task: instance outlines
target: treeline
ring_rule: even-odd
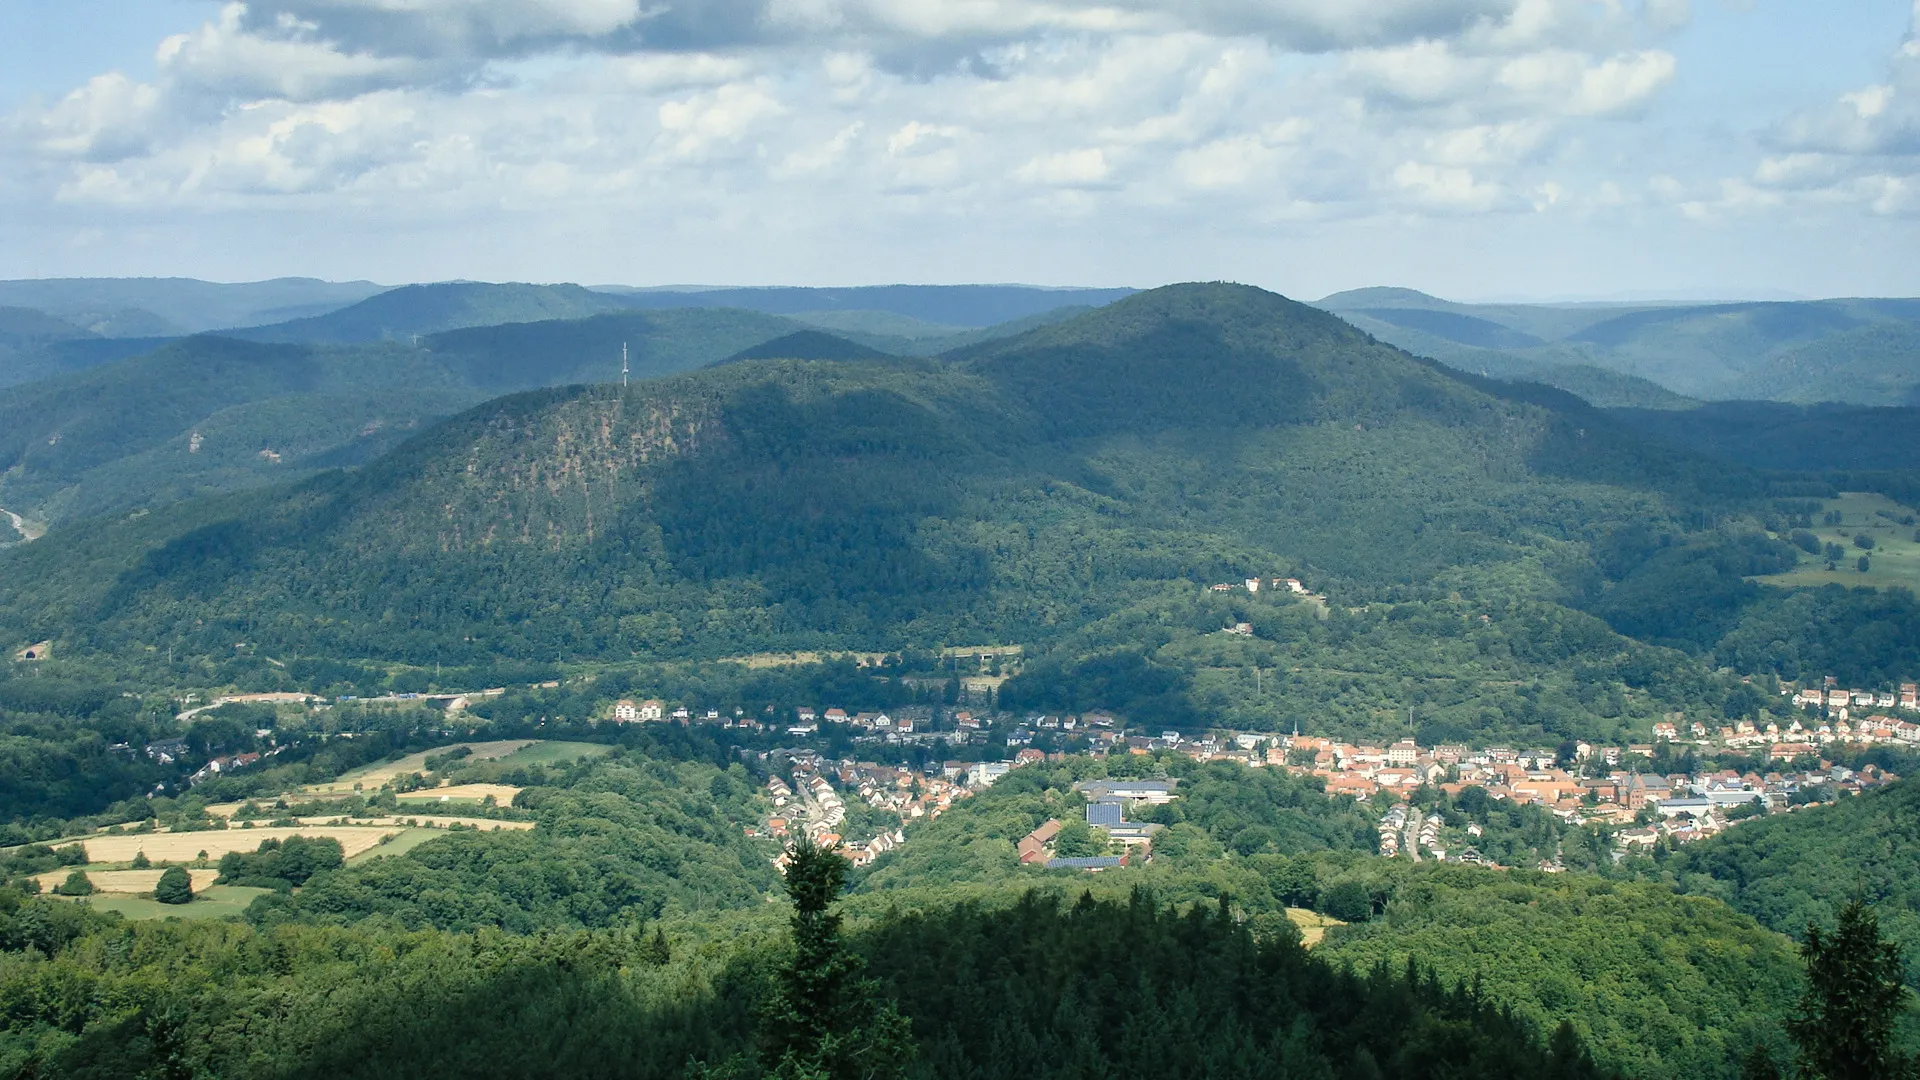
[[[1877,907],[1888,935],[1912,957],[1920,957],[1920,783],[1909,779],[1865,795],[1843,798],[1831,804],[1770,815],[1680,849],[1656,875],[1686,891],[1719,899],[1781,933],[1799,936],[1810,926],[1830,926],[1833,913],[1856,896]]]
[[[1305,954],[1291,935],[1256,933],[1226,902],[1176,911],[1139,892],[1124,903],[1030,897],[1010,904],[937,908],[864,922],[841,944],[837,920],[795,920],[795,953],[761,921],[701,948],[702,928],[673,924],[674,935],[627,929],[534,937],[287,925],[258,931],[193,922],[127,924],[66,905],[0,894],[0,942],[16,956],[0,975],[0,992],[13,1002],[0,1029],[0,1058],[15,1072],[40,1076],[243,1075],[262,1077],[525,1077],[597,1075],[652,1077],[779,1075],[794,1061],[824,1063],[820,1076],[872,1077],[1158,1075],[1172,1078],[1396,1075],[1423,1080],[1463,1075],[1574,1080],[1602,1076],[1568,1028],[1547,1033],[1464,984],[1442,982],[1422,967],[1354,974]],[[816,1007],[827,1027],[787,1033],[779,1021],[797,986],[817,987],[816,1005],[867,1001],[903,1026],[889,1041],[858,1035],[877,1015]],[[861,1067],[833,1053],[834,1035],[887,1051]]]
[[[1730,674],[1715,672],[1682,650],[1648,645],[1619,634],[1593,615],[1552,603],[1525,600],[1472,602],[1442,598],[1326,610],[1289,598],[1187,594],[1147,604],[1090,625],[1034,659],[999,689],[1002,707],[1018,710],[1072,712],[1103,708],[1142,725],[1226,727],[1385,741],[1411,734],[1425,746],[1449,743],[1551,746],[1567,738],[1620,743],[1646,740],[1653,721],[1676,712],[1718,726],[1728,717],[1751,717],[1780,706],[1774,697]],[[1244,622],[1249,637],[1218,632]]]

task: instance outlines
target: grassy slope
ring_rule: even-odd
[[[1847,493],[1838,498],[1821,501],[1821,511],[1813,514],[1815,525],[1811,530],[1824,544],[1837,543],[1847,552],[1835,571],[1826,571],[1824,558],[1809,555],[1791,572],[1760,578],[1764,582],[1785,586],[1814,586],[1834,584],[1850,587],[1905,588],[1920,593],[1920,532],[1915,526],[1899,524],[1900,519],[1913,516],[1912,510],[1881,495],[1866,493]],[[1838,527],[1820,523],[1826,511],[1839,511],[1844,518]],[[1853,539],[1862,533],[1871,537],[1876,546],[1870,551],[1857,547]],[[1863,574],[1857,570],[1857,558],[1862,555],[1869,555],[1869,570]]]

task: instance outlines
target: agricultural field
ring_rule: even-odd
[[[271,891],[266,889],[240,886],[212,886],[203,892],[196,889],[196,895],[190,903],[182,905],[163,904],[151,899],[125,895],[93,896],[76,900],[100,911],[118,912],[125,918],[137,920],[170,918],[197,919],[216,919],[241,916],[254,899]]]
[[[484,831],[502,830],[511,831],[531,830],[536,824],[532,821],[506,821],[487,818],[408,813],[401,815],[387,815],[368,818],[318,817],[295,818],[296,822],[303,827],[366,826],[389,828],[422,828],[433,829],[468,828]]]
[[[1288,907],[1286,911],[1287,916],[1301,931],[1303,946],[1310,949],[1320,943],[1330,929],[1347,924],[1339,920],[1302,908]]]
[[[1754,579],[1763,583],[1784,586],[1813,586],[1836,584],[1849,587],[1908,588],[1920,593],[1920,542],[1915,542],[1917,524],[1901,524],[1902,519],[1915,516],[1912,510],[1878,494],[1844,493],[1838,499],[1824,500],[1821,513],[1816,513],[1811,531],[1824,543],[1840,544],[1847,554],[1831,572],[1821,556],[1803,555],[1799,566],[1793,571]],[[1855,546],[1855,535],[1871,536],[1875,546],[1870,551]],[[1822,513],[1837,510],[1841,515],[1840,525],[1829,525],[1822,522]],[[1869,555],[1869,570],[1862,574],[1855,566],[1860,555]]]
[[[122,894],[151,893],[163,873],[163,869],[125,870],[99,870],[83,868],[96,892]],[[49,892],[66,880],[74,868],[64,867],[34,876],[44,893]],[[188,870],[196,894],[212,885],[219,875],[218,868],[196,868]]]
[[[403,829],[385,842],[348,858],[345,865],[356,866],[380,857],[404,854],[435,838],[446,835],[445,830],[421,827]]]
[[[612,748],[604,744],[564,741],[535,741],[523,745],[520,749],[496,758],[500,764],[509,766],[552,765],[608,754]],[[483,758],[481,752],[476,748],[474,757]],[[487,785],[471,785],[477,787]]]
[[[473,783],[425,789],[399,794],[396,799],[403,803],[443,803],[482,804],[490,796],[497,805],[508,806],[521,789],[510,785],[483,783]]]
[[[229,851],[254,852],[264,840],[275,839],[283,841],[292,836],[327,837],[337,840],[348,857],[380,844],[394,829],[368,826],[266,827],[170,833],[97,834],[78,839],[86,853],[89,864],[129,862],[142,851],[154,863],[190,863],[204,855],[209,861],[216,861]]]
[[[578,744],[543,744],[536,740],[505,740],[456,744],[408,755],[397,760],[354,769],[327,783],[309,786],[306,790],[309,795],[349,795],[358,789],[369,792],[398,777],[427,771],[425,763],[429,756],[443,755],[463,746],[472,751],[468,761],[498,760],[525,763],[515,754],[537,745],[582,745]],[[605,752],[606,748],[598,747],[599,752]]]

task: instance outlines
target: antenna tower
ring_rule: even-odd
[[[626,342],[623,342],[622,349],[622,381],[623,389],[627,387],[628,383],[630,370],[628,362],[628,347]]]

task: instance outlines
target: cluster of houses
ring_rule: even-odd
[[[972,793],[969,788],[948,778],[923,776],[910,770],[851,760],[829,761],[810,751],[789,752],[793,785],[775,775],[768,780],[768,796],[775,809],[762,826],[764,835],[784,841],[802,834],[821,846],[837,846],[857,866],[864,866],[905,841],[905,825],[911,822],[935,819],[956,800]],[[900,827],[879,829],[872,837],[849,839],[841,835],[847,813],[841,791],[847,791],[871,807],[896,813],[902,823]],[[775,863],[784,868],[787,855],[784,850]]]
[[[1143,804],[1162,805],[1178,797],[1175,793],[1177,780],[1111,780],[1085,781],[1075,786],[1087,800],[1084,810],[1086,823],[1123,849],[1118,854],[1059,856],[1054,845],[1064,824],[1057,819],[1049,819],[1015,844],[1020,864],[1092,872],[1148,862],[1154,834],[1163,827],[1159,824],[1127,821],[1126,813],[1130,807]]]
[[[849,712],[835,706],[820,711],[812,707],[798,707],[790,724],[776,725],[747,715],[738,707],[727,714],[715,709],[695,710],[683,705],[670,708],[665,702],[655,699],[640,701],[621,699],[613,705],[612,720],[620,724],[669,722],[684,725],[696,723],[713,724],[725,728],[761,732],[781,730],[792,736],[805,737],[817,734],[823,722],[851,727],[867,734],[899,736],[913,735],[925,722],[910,716],[890,716],[884,712]]]
[[[1577,744],[1572,768],[1563,767],[1551,751],[1518,751],[1497,747],[1472,752],[1458,746],[1421,747],[1409,738],[1383,748],[1292,736],[1268,752],[1289,762],[1289,770],[1322,777],[1330,794],[1367,798],[1380,791],[1404,797],[1420,785],[1431,785],[1453,796],[1472,785],[1484,789],[1492,799],[1543,806],[1566,822],[1617,828],[1616,841],[1623,851],[1651,847],[1663,840],[1672,846],[1717,833],[1757,810],[1794,809],[1803,793],[1860,793],[1898,780],[1898,776],[1870,766],[1858,771],[1833,765],[1797,770],[1740,773],[1730,769],[1665,775],[1621,767],[1621,749]],[[1480,827],[1468,825],[1463,836],[1441,836],[1442,818],[1422,815],[1397,802],[1380,820],[1381,852],[1444,860],[1485,862],[1470,845]],[[1635,745],[1626,749],[1644,756],[1652,747]]]
[[[1378,848],[1382,855],[1393,857],[1405,850],[1414,861],[1420,861],[1423,851],[1436,861],[1447,861],[1450,850],[1454,862],[1475,865],[1498,865],[1483,857],[1479,850],[1471,845],[1471,840],[1484,834],[1480,824],[1469,822],[1462,831],[1466,842],[1461,846],[1453,846],[1441,839],[1446,820],[1438,813],[1425,814],[1405,804],[1396,804],[1387,810],[1378,826]]]

